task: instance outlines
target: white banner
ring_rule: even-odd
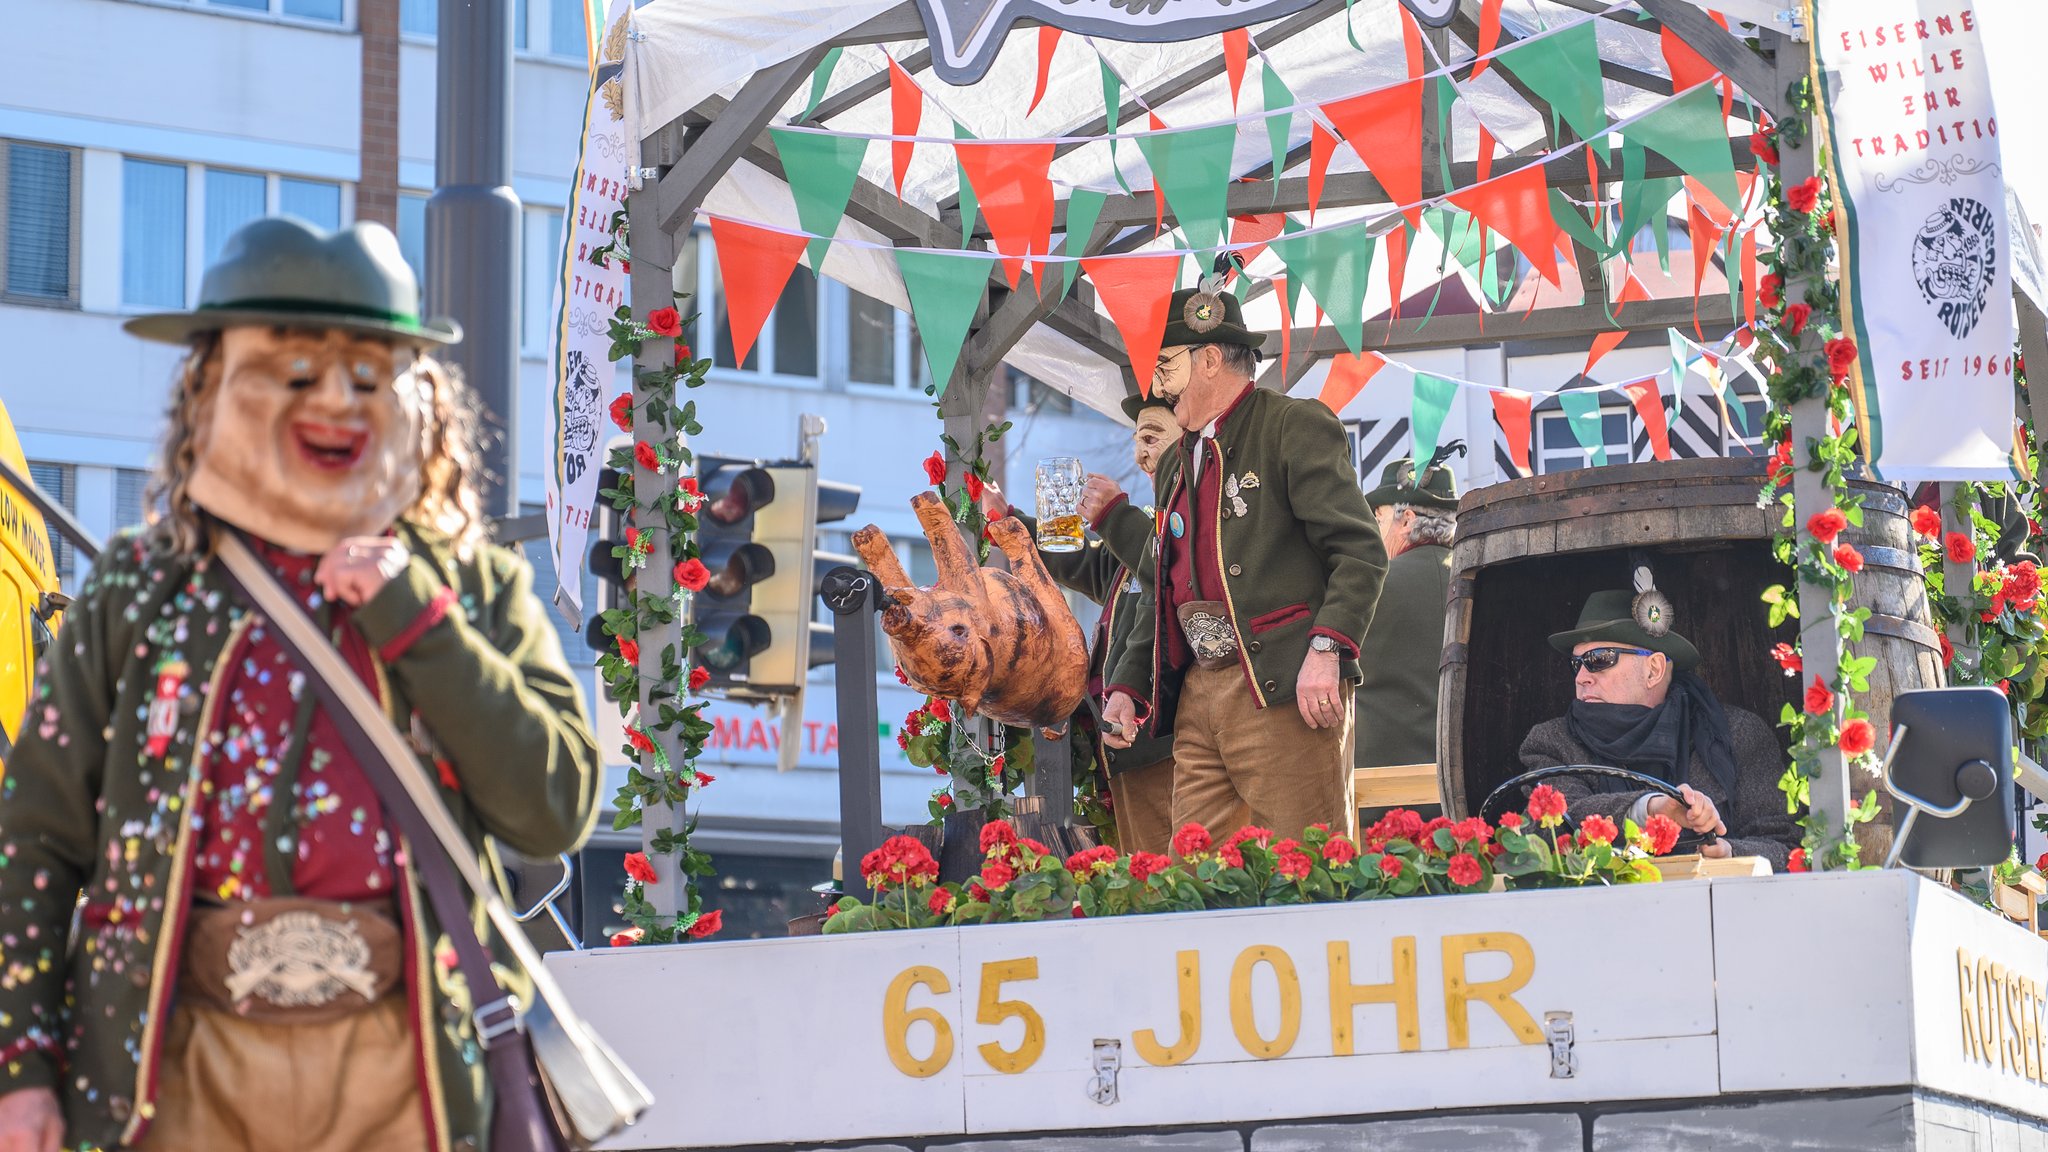
[[[1979,16],[1969,5],[1942,0],[1817,0],[1813,37],[1824,78],[1825,107],[1847,242],[1842,271],[1845,310],[1858,343],[1874,460],[1891,480],[2001,480],[2010,478],[2013,413],[2010,257],[1999,135]]]
[[[609,361],[609,323],[616,308],[626,300],[627,276],[623,259],[596,264],[589,255],[611,242],[610,219],[625,205],[631,160],[639,138],[626,113],[624,73],[632,0],[612,0],[586,99],[586,120],[576,178],[567,203],[552,299],[549,358],[553,391],[550,407],[550,459],[546,479],[546,506],[551,553],[559,583],[558,605],[580,623],[580,590],[608,419],[606,405],[614,370]]]

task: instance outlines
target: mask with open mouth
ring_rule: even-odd
[[[195,502],[228,522],[276,544],[303,552],[325,552],[346,537],[384,533],[419,498],[431,385],[416,369],[412,352],[376,338],[334,330],[303,331],[247,326],[226,328],[221,337],[219,373],[203,397],[189,493]]]

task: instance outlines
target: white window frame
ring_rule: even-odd
[[[339,191],[339,227],[347,228],[353,221],[354,201],[350,184],[319,176],[256,170],[225,165],[213,165],[136,153],[121,153],[120,159],[182,167],[186,174],[185,299],[180,307],[189,307],[196,303],[206,265],[206,173],[211,170],[247,175],[260,175],[264,180],[264,216],[275,216],[280,210],[280,181],[287,178],[303,182],[334,185]],[[132,304],[122,298],[118,307],[119,314],[135,315],[159,310],[159,306]],[[120,258],[124,264],[128,254],[123,250]]]
[[[689,303],[697,313],[697,323],[692,334],[691,344],[695,357],[714,360],[708,375],[711,380],[768,384],[791,388],[816,389],[822,385],[831,369],[830,346],[823,337],[832,329],[829,321],[832,280],[820,283],[818,329],[814,337],[818,342],[818,372],[814,375],[797,375],[775,372],[774,365],[776,331],[780,318],[772,308],[751,349],[762,367],[750,370],[740,366],[724,367],[716,364],[718,330],[715,302],[719,291],[715,242],[706,228],[694,232],[698,243],[696,292]],[[806,269],[799,267],[791,275],[811,275]]]
[[[1593,453],[1579,445],[1571,430],[1569,418],[1560,405],[1537,410],[1532,462],[1538,475],[1595,467]],[[1608,464],[1628,463],[1631,458],[1637,419],[1632,406],[1603,404],[1600,410]],[[1564,460],[1569,453],[1550,449],[1552,435],[1560,438],[1554,442],[1560,446],[1569,445],[1578,452],[1577,463],[1550,464],[1553,457]],[[1617,444],[1606,431],[1607,418],[1619,415],[1623,421],[1623,439]]]
[[[83,150],[67,146],[0,138],[0,304],[78,311],[81,307],[81,238],[84,207],[82,189]],[[11,148],[17,144],[35,148],[45,148],[67,152],[70,156],[69,195],[69,216],[71,221],[67,257],[67,292],[62,300],[8,293],[5,278],[6,236],[4,222],[8,218],[7,181]]]
[[[156,7],[171,8],[246,19],[262,20],[317,30],[353,33],[357,31],[358,0],[341,0],[341,14],[338,20],[332,21],[288,13],[284,10],[284,0],[268,0],[264,8],[260,9],[242,7],[210,0],[129,0]]]
[[[836,379],[843,380],[850,394],[881,397],[903,398],[910,393],[922,396],[916,389],[917,365],[913,363],[912,319],[908,311],[894,309],[892,381],[886,384],[854,380],[851,376],[852,354],[852,303],[849,294],[854,290],[835,281],[826,281],[830,286],[826,308],[831,315],[829,348],[834,354],[830,370]]]

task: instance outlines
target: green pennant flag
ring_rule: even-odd
[[[1461,92],[1447,75],[1432,77],[1429,82],[1430,95],[1435,102],[1437,126],[1436,138],[1441,185],[1445,190],[1457,187],[1452,175],[1451,143],[1453,130],[1452,119],[1453,107]]]
[[[1079,257],[1085,254],[1085,247],[1095,227],[1106,198],[1106,193],[1088,189],[1076,188],[1071,191],[1067,202],[1065,240],[1062,254],[1073,258],[1063,264],[1061,293],[1063,297],[1069,291],[1080,270]]]
[[[1673,372],[1673,386],[1672,393],[1674,410],[1682,408],[1685,383],[1688,370],[1688,345],[1676,329],[1668,329],[1667,334]]]
[[[1601,234],[1595,226],[1561,189],[1549,189],[1552,218],[1571,239],[1583,245],[1603,261],[1616,253],[1617,245]]]
[[[1227,191],[1236,131],[1234,123],[1202,128],[1150,133],[1136,141],[1190,248],[1207,250],[1222,241],[1227,202]]]
[[[959,163],[956,150],[956,170],[959,192],[959,205],[962,221],[962,247],[971,246],[978,209],[978,200],[970,180],[963,166]],[[977,138],[957,122],[952,126],[956,140],[971,140]]]
[[[1653,149],[1684,172],[1700,180],[1731,212],[1742,207],[1718,92],[1707,85],[1661,105],[1624,130],[1628,144]]]
[[[1584,20],[1557,32],[1519,44],[1496,56],[1496,63],[1510,71],[1540,97],[1581,139],[1592,140],[1604,133],[1608,126],[1601,72],[1599,44],[1594,20]]]
[[[1131,189],[1122,174],[1117,159],[1117,137],[1121,112],[1121,80],[1107,62],[1098,56],[1104,97],[1106,125],[1105,133],[1108,139],[1112,172],[1120,189],[1127,195],[1131,194]]]
[[[1568,419],[1568,423],[1576,440],[1591,456],[1595,466],[1603,466],[1608,462],[1602,423],[1602,413],[1599,390],[1575,390],[1559,393],[1558,399]]]
[[[813,74],[810,92],[806,106],[798,120],[809,120],[828,89],[830,80],[838,62],[845,48],[836,46],[828,50]]]
[[[1411,404],[1411,430],[1413,438],[1413,459],[1424,463],[1439,445],[1441,432],[1457,390],[1457,382],[1418,371],[1414,376]]]
[[[1293,114],[1289,112],[1266,117],[1266,125],[1272,157],[1272,171],[1271,184],[1273,197],[1277,198],[1278,182],[1285,169]],[[1261,54],[1264,107],[1268,110],[1291,107],[1296,103],[1294,95],[1272,66],[1270,59]]]
[[[895,254],[907,290],[918,335],[937,391],[944,393],[977,310],[990,269],[987,260],[955,253],[901,248]]]
[[[1286,291],[1288,307],[1288,313],[1294,324],[1299,325],[1301,314],[1299,308],[1300,298],[1304,286],[1301,276],[1290,274],[1286,276]],[[1302,231],[1304,227],[1290,215],[1282,215],[1282,236],[1290,235]],[[1283,253],[1282,258],[1284,264],[1285,258]]]
[[[1303,281],[1352,353],[1362,354],[1363,308],[1375,242],[1368,233],[1366,220],[1346,225],[1310,233],[1275,238],[1271,245],[1287,267],[1290,291],[1297,280]]]
[[[1438,237],[1448,259],[1456,262],[1469,273],[1478,276],[1482,249],[1481,228],[1473,217],[1454,208],[1437,207],[1424,210],[1425,225]]]
[[[803,228],[814,236],[807,244],[813,275],[818,274],[854,187],[868,142],[862,138],[776,128],[771,130]]]

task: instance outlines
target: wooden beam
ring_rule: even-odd
[[[1405,318],[1388,323],[1368,320],[1363,345],[1368,350],[1386,352],[1430,348],[1499,344],[1509,339],[1528,340],[1552,337],[1583,337],[1587,339],[1604,332],[1689,328],[1693,321],[1693,299],[1688,297],[1635,301],[1612,324],[1600,303],[1539,309],[1524,316],[1517,313],[1439,315],[1431,318]],[[1350,353],[1339,337],[1327,325],[1320,329],[1294,328],[1292,335],[1292,354],[1298,360]],[[1725,328],[1734,325],[1734,315],[1724,294],[1699,301],[1699,319],[1703,326]],[[1277,346],[1277,338],[1267,342]]]
[[[682,158],[661,179],[656,199],[656,221],[663,232],[689,227],[694,212],[732,164],[753,144],[774,115],[809,76],[828,49],[823,45],[754,73],[741,90],[693,140]]]
[[[1786,102],[1785,89],[1774,75],[1772,65],[1744,43],[1714,22],[1705,11],[1682,0],[1639,0],[1640,7],[1655,17],[1709,63],[1730,79],[1755,102],[1761,105],[1775,118],[1781,115]]]
[[[938,220],[902,202],[892,192],[865,179],[857,179],[846,209],[846,216],[881,233],[897,246],[948,248],[956,247],[957,234],[949,236],[944,233]],[[778,179],[785,176],[779,157],[766,142],[758,140],[740,154],[742,158]]]
[[[1049,291],[1044,297],[1019,291],[1011,293],[989,318],[970,335],[965,359],[976,372],[988,372],[1021,340],[1031,327],[1048,317],[1061,303],[1061,297]],[[1083,255],[1091,255],[1100,250],[1101,241],[1111,233],[1099,225],[1090,236],[1082,238],[1079,251]],[[1046,275],[1051,278],[1063,278],[1065,267],[1056,265],[1048,268]],[[1095,311],[1091,297],[1079,294],[1076,298],[1091,314]],[[1081,294],[1087,282],[1077,277],[1074,290]]]
[[[890,71],[885,67],[882,71],[858,81],[839,92],[822,99],[810,116],[797,122],[821,126],[831,119],[864,103],[868,100],[887,92],[890,85]],[[929,47],[917,50],[899,64],[906,72],[914,74],[930,67],[932,56]]]
[[[1666,96],[1674,94],[1670,79],[1631,68],[1603,57],[1600,62],[1602,77],[1645,92]],[[1452,32],[1477,55],[1477,3],[1473,0],[1460,0],[1460,7],[1450,26]],[[1520,95],[1540,112],[1547,112],[1548,106],[1526,90],[1510,71],[1503,71],[1502,77]],[[1522,38],[1503,29],[1496,50],[1502,52],[1520,42]],[[1468,62],[1459,68],[1469,68],[1473,62]]]

